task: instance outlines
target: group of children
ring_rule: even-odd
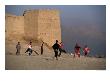
[[[24,52],[29,54],[29,57],[31,55],[33,51],[38,55],[39,55],[36,51],[32,49],[32,43],[31,40],[27,47],[27,50]],[[16,55],[20,55],[21,46],[19,41],[18,44],[16,46]],[[44,41],[41,46],[41,56],[43,53],[43,47]]]
[[[54,51],[55,55],[54,56],[56,59],[57,61],[59,56],[60,58],[63,48],[63,43],[62,42],[60,43],[59,44],[57,39],[56,42],[52,47]],[[80,53],[81,47],[76,43],[75,47],[74,48],[74,58],[76,56],[80,57]],[[28,47],[26,51],[24,52],[27,53],[28,51],[29,57],[31,55],[33,51],[37,54],[39,55],[36,51],[32,50],[32,43],[30,40],[30,44],[29,42]],[[83,48],[84,56],[88,56],[87,55],[90,51],[90,50],[87,46],[87,45]],[[17,49],[16,54],[17,55],[19,55],[20,54],[21,46],[19,41],[17,45],[16,46],[16,51]],[[43,55],[43,49],[44,41],[41,46],[41,55]]]
[[[31,41],[28,45],[28,47],[26,51],[25,52],[25,53],[29,52],[29,57],[31,55],[33,51],[32,48],[32,43]],[[16,55],[20,55],[21,46],[19,41],[16,46]]]
[[[56,40],[56,43],[52,46],[54,50],[55,54],[55,56],[53,56],[57,59],[55,60],[58,60],[58,55],[60,58],[61,53],[63,49],[63,45],[62,41],[59,45],[58,40]],[[73,57],[77,56],[80,57],[80,53],[81,47],[76,43],[75,47],[74,48],[74,56]],[[88,56],[87,55],[90,51],[90,47],[89,49],[87,45],[83,48],[84,56]],[[58,53],[59,51],[59,55]]]
[[[75,51],[74,56],[75,57],[76,56],[80,57],[80,53],[81,47],[76,43],[74,50]],[[84,56],[88,56],[87,55],[90,51],[90,47],[89,49],[87,45],[85,45],[84,49],[83,47]]]

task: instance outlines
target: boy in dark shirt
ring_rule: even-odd
[[[56,40],[56,43],[52,46],[54,50],[55,54],[54,58],[55,56],[57,61],[58,59],[58,53],[59,47],[58,40]]]
[[[41,55],[43,55],[43,47],[44,41],[41,46]]]

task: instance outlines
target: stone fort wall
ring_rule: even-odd
[[[25,11],[23,15],[24,16],[22,16],[6,15],[6,35],[10,37],[12,37],[9,35],[14,35],[12,36],[16,35],[18,36],[22,35],[23,38],[24,36],[26,40],[41,40],[46,43],[50,46],[52,46],[55,42],[55,40],[59,40],[60,43],[61,39],[61,33],[60,20],[59,11],[57,10],[27,10],[29,11]]]
[[[6,38],[10,39],[14,39],[18,40],[22,39],[22,36],[24,36],[24,17],[22,16],[17,16],[9,14],[6,14],[5,19],[5,28],[6,26],[5,33],[6,31],[5,35],[6,33]]]

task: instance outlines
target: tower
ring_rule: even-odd
[[[24,27],[25,39],[34,40],[41,40],[46,43],[50,46],[52,46],[54,44],[55,40],[58,40],[60,43],[61,39],[61,33],[60,20],[59,11],[57,10],[29,10],[25,12],[24,17]]]

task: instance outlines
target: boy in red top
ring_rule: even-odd
[[[75,52],[74,56],[75,58],[75,55],[79,55],[77,56],[80,57],[80,51],[81,47],[76,43],[75,48],[74,47]]]
[[[60,52],[58,56],[60,57],[63,47],[63,43],[61,42],[59,45],[59,50]]]
[[[86,44],[83,50],[84,54],[84,56],[88,56],[87,55],[90,51],[90,50],[87,46]]]

